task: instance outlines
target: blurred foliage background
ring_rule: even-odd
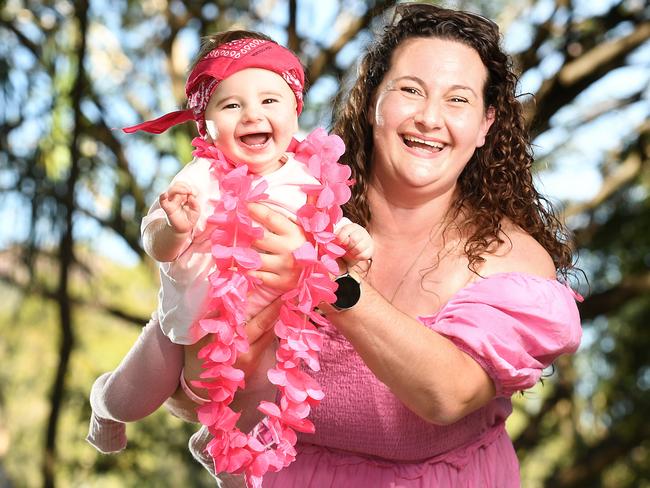
[[[233,1],[119,0],[5,0],[0,3],[0,274],[0,442],[0,487],[140,487],[211,486],[210,478],[191,459],[184,446],[193,429],[162,410],[144,421],[129,426],[129,448],[118,456],[100,456],[84,441],[89,413],[87,395],[95,376],[114,367],[133,342],[155,306],[157,279],[156,267],[145,256],[139,240],[139,223],[152,201],[189,157],[192,126],[178,127],[161,136],[126,136],[116,129],[177,108],[184,103],[183,86],[189,63],[203,35],[234,27],[262,30],[301,55],[311,84],[301,125],[306,132],[317,125],[329,126],[332,97],[348,76],[353,76],[358,55],[394,1],[238,0]],[[585,334],[579,354],[559,360],[544,382],[518,398],[508,427],[520,456],[524,487],[650,487],[649,431],[650,265],[650,120],[650,8],[646,0],[466,0],[446,4],[485,14],[498,22],[521,74],[522,99],[534,139],[540,188],[555,200],[575,234],[578,263],[588,278],[572,284],[586,297],[580,306]]]

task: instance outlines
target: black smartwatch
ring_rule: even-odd
[[[334,281],[339,285],[335,292],[336,300],[332,305],[336,310],[340,311],[349,310],[357,304],[361,296],[361,284],[359,279],[347,272],[337,277]]]

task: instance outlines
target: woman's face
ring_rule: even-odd
[[[403,42],[392,54],[391,67],[378,87],[369,114],[374,139],[372,183],[385,193],[392,191],[404,197],[415,191],[428,197],[453,192],[458,178],[476,149],[484,144],[486,135],[494,119],[494,109],[484,110],[483,88],[487,78],[487,70],[476,51],[462,43],[435,38],[412,38]]]

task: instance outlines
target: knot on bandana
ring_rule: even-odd
[[[220,82],[235,73],[248,68],[265,69],[276,73],[282,77],[292,90],[296,98],[298,116],[301,112],[303,107],[304,71],[298,58],[289,50],[272,41],[248,38],[242,38],[222,44],[209,52],[195,65],[186,82],[185,90],[188,101],[188,109],[170,113],[153,120],[122,129],[129,134],[139,130],[158,134],[177,124],[192,120],[196,121],[200,136],[205,136],[206,132],[204,114],[211,96]]]

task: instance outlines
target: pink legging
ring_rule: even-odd
[[[92,408],[96,416],[121,422],[132,422],[142,419],[157,410],[177,389],[184,359],[184,351],[183,346],[170,341],[162,331],[156,314],[154,313],[135,343],[116,369],[99,377],[93,385],[90,398]]]

